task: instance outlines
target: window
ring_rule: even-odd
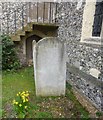
[[[92,36],[100,36],[101,34],[102,23],[103,17],[103,1],[101,2],[97,2],[96,5],[95,11],[94,20],[93,27]]]
[[[79,41],[85,43],[96,44],[101,45],[101,37],[103,37],[103,4],[103,0],[102,1],[102,2],[97,2],[97,0],[93,0],[91,3],[90,0],[86,0],[86,3],[84,8],[83,17],[82,26],[81,41]]]

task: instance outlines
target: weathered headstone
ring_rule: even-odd
[[[64,42],[59,41],[58,38],[53,38],[50,37],[42,39],[37,43],[34,41],[33,42],[33,53],[34,71],[35,81],[36,91],[36,95],[39,96],[56,96],[65,95],[65,91],[66,77],[66,65],[65,46]]]

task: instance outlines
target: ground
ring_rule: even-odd
[[[84,108],[82,106],[77,100],[73,93],[72,88],[73,87],[69,84],[67,84],[66,89],[66,94],[65,96],[51,97],[36,97],[35,92],[35,85],[33,73],[33,67],[26,67],[28,68],[23,68],[15,72],[7,72],[3,71],[3,75],[2,88],[3,89],[2,96],[2,117],[5,118],[13,118],[17,117],[15,112],[13,108],[12,102],[14,98],[15,98],[17,93],[21,91],[29,91],[30,93],[30,99],[31,107],[28,114],[27,113],[26,118],[89,118],[90,116],[89,112]]]

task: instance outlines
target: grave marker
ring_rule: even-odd
[[[58,38],[54,38],[48,37],[49,38],[45,38],[41,39],[37,44],[34,40],[33,43],[33,55],[34,71],[35,81],[36,91],[36,95],[39,96],[56,96],[65,95],[66,76],[66,50],[65,43],[58,40]]]

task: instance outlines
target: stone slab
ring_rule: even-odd
[[[100,71],[94,68],[91,68],[90,70],[90,74],[95,77],[98,78],[98,77],[100,73]]]
[[[35,78],[36,94],[38,96],[56,96],[65,95],[66,76],[66,48],[65,43],[58,40],[58,38],[47,37],[42,39],[37,43],[33,42],[33,53],[34,71]]]

